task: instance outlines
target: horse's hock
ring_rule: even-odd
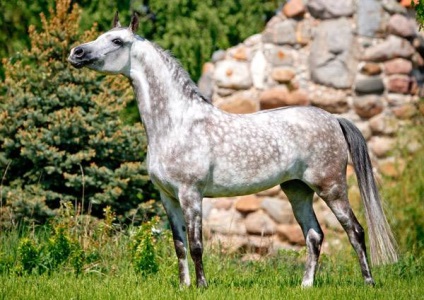
[[[247,113],[291,105],[314,105],[351,120],[357,125],[367,140],[371,157],[378,173],[393,177],[399,176],[405,164],[404,159],[396,154],[399,144],[412,153],[421,146],[415,141],[400,139],[397,134],[412,123],[413,118],[424,114],[423,103],[419,104],[419,98],[423,95],[424,69],[424,36],[420,34],[408,1],[384,0],[351,0],[347,1],[325,0],[290,0],[269,22],[263,32],[249,37],[242,43],[225,51],[221,50],[214,53],[211,62],[205,64],[199,84],[200,88],[219,107],[232,113]],[[204,199],[204,213],[205,235],[209,241],[227,251],[243,251],[261,254],[270,253],[281,248],[293,248],[303,245],[304,241],[299,226],[295,221],[289,203],[278,187],[255,195],[231,198]],[[320,199],[314,203],[318,219],[328,235],[338,236],[341,227]],[[331,238],[324,245],[324,251],[337,246],[339,239]],[[357,201],[359,192],[354,185],[349,190],[351,202]],[[352,168],[348,166],[348,177],[353,174]]]

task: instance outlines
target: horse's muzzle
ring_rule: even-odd
[[[83,47],[79,46],[72,49],[71,50],[69,57],[68,55],[68,60],[71,64],[73,66],[77,68],[81,68],[94,62],[94,59],[90,57],[89,53],[86,52]]]

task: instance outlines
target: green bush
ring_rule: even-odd
[[[0,84],[0,174],[1,178],[0,191],[2,225],[10,225],[19,221],[43,221],[54,214],[54,209],[58,208],[60,201],[78,202],[75,208],[101,217],[103,208],[110,205],[120,219],[136,219],[132,214],[137,211],[143,213],[139,207],[140,203],[156,197],[156,192],[150,182],[143,162],[146,154],[147,143],[144,131],[140,123],[128,126],[120,120],[119,115],[127,102],[133,99],[131,88],[124,77],[105,77],[88,70],[76,70],[67,63],[67,57],[72,46],[98,36],[95,27],[81,35],[78,30],[80,10],[76,5],[70,7],[70,0],[57,0],[56,10],[51,10],[49,19],[41,15],[43,27],[39,33],[33,27],[29,28],[31,48],[7,60],[2,60],[6,70],[6,78]]]
[[[104,211],[104,217],[100,220],[77,215],[71,202],[64,202],[58,210],[57,216],[44,225],[30,227],[16,227],[5,230],[1,236],[0,251],[0,275],[5,274],[24,276],[33,274],[38,275],[45,274],[49,275],[60,273],[73,273],[76,277],[91,272],[107,274],[116,270],[118,261],[121,268],[130,268],[133,272],[146,277],[159,271],[159,263],[162,263],[171,256],[168,252],[173,252],[170,246],[170,232],[163,230],[159,232],[155,229],[161,226],[159,217],[154,217],[151,221],[145,222],[140,226],[122,226],[118,224],[113,224],[114,214],[108,206]],[[123,259],[126,263],[120,264]]]
[[[153,233],[154,227],[159,223],[157,218],[143,224],[142,226],[138,227],[131,237],[131,249],[132,261],[134,268],[137,273],[140,273],[144,276],[151,274],[158,273],[159,267],[158,260],[156,254],[156,240]]]
[[[33,270],[37,268],[39,264],[39,250],[36,246],[34,241],[28,238],[24,238],[19,242],[18,253],[18,259],[20,264],[18,266],[18,272],[23,272],[29,274],[33,273]]]

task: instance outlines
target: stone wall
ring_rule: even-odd
[[[404,144],[411,153],[421,146],[413,140],[405,141],[397,138],[397,134],[401,129],[410,124],[413,117],[424,113],[424,109],[418,102],[424,77],[424,39],[418,31],[412,11],[406,8],[410,1],[380,0],[290,0],[269,22],[263,32],[247,38],[243,43],[224,51],[217,51],[210,62],[204,65],[202,77],[199,82],[200,89],[221,109],[235,113],[248,113],[291,105],[314,105],[354,121],[367,140],[374,165],[379,172],[388,176],[399,176],[405,163],[395,150],[399,144]],[[204,220],[207,236],[225,248],[235,250],[248,248],[261,253],[268,252],[275,248],[302,245],[303,241],[300,230],[293,217],[289,203],[278,187],[260,194],[228,199],[204,199]],[[317,200],[315,204],[318,217],[325,230],[341,230],[334,218],[322,202]],[[347,173],[353,174],[350,166]]]

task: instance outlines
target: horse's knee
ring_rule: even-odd
[[[362,226],[361,226],[353,212],[350,207],[349,204],[346,204],[346,207],[343,211],[339,212],[335,212],[335,214],[343,228],[348,232],[352,231],[355,236],[355,238],[362,240],[364,239],[364,230]]]
[[[198,258],[202,256],[203,252],[203,248],[201,243],[199,242],[195,242],[190,245],[190,253],[193,258]]]
[[[175,251],[176,251],[177,258],[182,259],[186,258],[187,252],[183,242],[178,240],[177,239],[174,243],[175,247]]]

